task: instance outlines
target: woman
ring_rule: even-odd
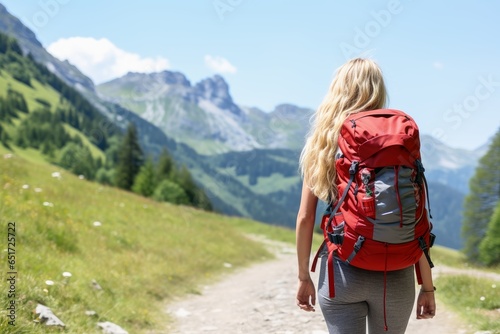
[[[339,153],[338,139],[341,126],[347,116],[355,113],[383,108],[386,102],[386,91],[381,70],[372,60],[356,58],[350,61],[339,68],[327,94],[315,115],[314,123],[301,155],[300,165],[304,181],[300,206],[297,218],[296,233],[298,264],[298,279],[297,304],[302,310],[313,311],[316,299],[315,288],[309,273],[309,263],[318,198],[324,201],[330,200],[334,202],[339,198],[336,183],[335,156]],[[399,270],[386,272],[386,282],[383,272],[365,270],[346,264],[336,257],[334,261],[334,277],[336,292],[334,299],[329,297],[326,255],[322,257],[318,291],[319,302],[330,333],[365,333],[367,318],[369,333],[404,333],[409,319],[415,298],[415,283],[413,266]],[[435,313],[434,290],[430,266],[424,255],[418,262],[422,279],[422,286],[417,299],[417,319],[431,319]]]

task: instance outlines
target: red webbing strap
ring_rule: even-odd
[[[330,298],[334,298],[335,296],[334,277],[333,257],[334,251],[329,251],[328,258],[328,270],[329,290],[329,296]]]
[[[314,258],[313,262],[311,266],[311,272],[315,272],[316,267],[319,256],[319,254],[322,250],[325,244],[325,242],[328,248],[328,260],[327,265],[329,285],[329,296],[330,298],[334,298],[335,294],[334,283],[334,271],[333,262],[334,258],[333,255],[337,247],[335,244],[331,243],[326,240],[324,240],[317,252]]]
[[[314,272],[315,272],[316,267],[319,256],[320,253],[324,246],[326,242],[326,240],[323,241],[323,242],[316,253],[316,254],[313,260],[311,267],[311,271]]]

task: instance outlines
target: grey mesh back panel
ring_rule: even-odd
[[[416,200],[414,186],[411,179],[412,169],[405,167],[398,167],[398,181],[397,188],[395,180],[396,174],[393,166],[383,168],[376,173],[374,184],[376,204],[376,219],[367,219],[374,224],[373,239],[384,242],[395,243],[402,243],[414,240],[414,230],[416,222]],[[401,217],[397,194],[399,191],[399,196],[403,210],[403,223],[401,228],[400,226]]]

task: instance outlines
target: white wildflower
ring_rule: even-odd
[[[29,185],[25,184],[22,186],[22,189],[29,189]]]
[[[59,172],[54,172],[50,175],[54,178],[56,178],[60,179],[61,177],[61,173]]]
[[[55,205],[53,203],[49,202],[43,202],[43,205],[48,207],[52,207]]]
[[[227,263],[225,263],[222,265],[226,268],[231,268],[232,266],[232,264],[226,262]]]
[[[34,188],[34,190],[37,194],[38,193],[42,192],[42,189],[40,188]]]
[[[93,221],[93,226],[94,226],[98,227],[102,225],[101,222],[97,221],[95,221],[94,223]]]
[[[13,154],[8,153],[4,155],[4,159],[9,159],[13,157]]]
[[[62,276],[68,278],[72,277],[72,274],[69,272],[64,272],[63,271]]]
[[[480,299],[482,301],[484,301],[486,298],[483,296],[481,296]]]
[[[45,281],[46,285],[50,286],[54,285],[54,281],[50,280],[47,280]]]
[[[88,310],[84,312],[86,313],[85,314],[88,316],[97,316],[97,312],[92,310]]]
[[[85,176],[84,175],[80,175],[77,177],[81,180],[85,179]]]

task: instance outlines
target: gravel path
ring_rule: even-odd
[[[193,295],[181,300],[176,301],[167,306],[166,310],[176,321],[165,329],[165,333],[181,334],[202,333],[226,333],[234,334],[238,333],[313,334],[328,334],[320,309],[318,304],[314,313],[308,313],[299,310],[295,303],[296,275],[296,261],[295,250],[289,245],[272,242],[274,251],[277,255],[277,259],[254,265],[246,269],[235,270],[227,268],[232,272],[213,285],[204,287],[201,295]],[[410,320],[406,333],[411,334],[423,333],[427,334],[436,333],[464,334],[469,332],[465,324],[453,313],[445,309],[442,304],[438,302],[436,318],[429,320],[417,320],[414,315]],[[436,274],[443,272],[448,268],[436,268]],[[317,282],[316,276],[313,281]]]

